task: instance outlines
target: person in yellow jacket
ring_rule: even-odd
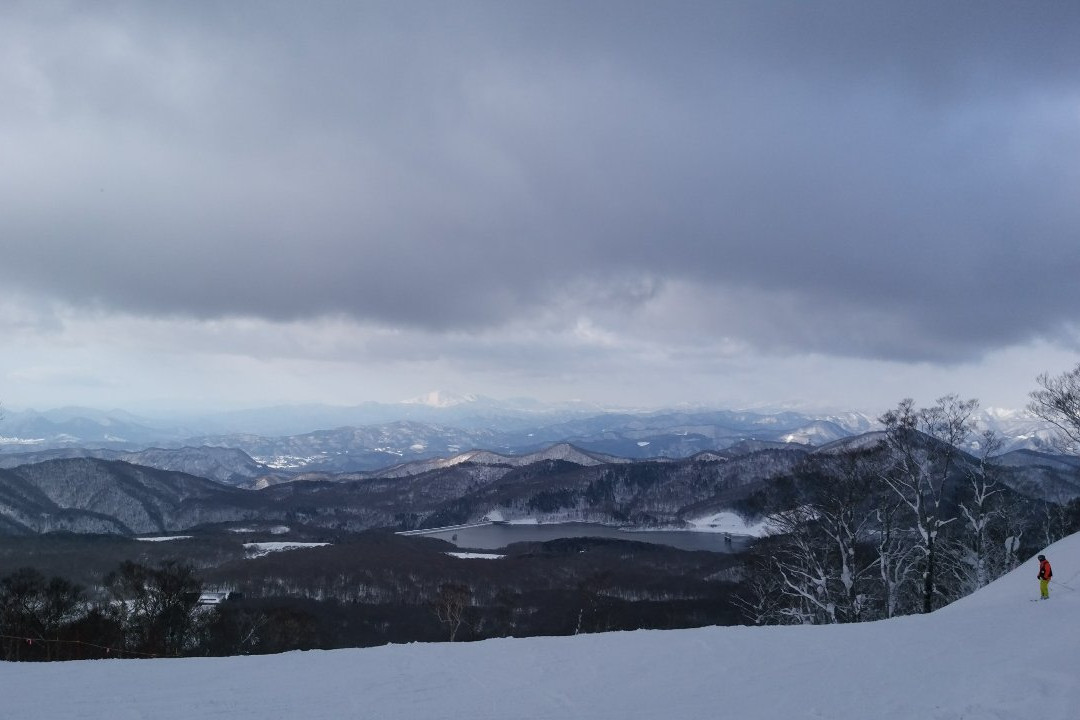
[[[1049,562],[1044,555],[1038,555],[1039,567],[1039,571],[1037,577],[1040,582],[1041,599],[1049,599],[1048,585],[1052,577],[1052,570]]]

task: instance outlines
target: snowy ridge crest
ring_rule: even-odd
[[[458,454],[452,457],[418,461],[398,465],[374,474],[377,477],[403,477],[420,474],[425,472],[452,467],[466,463],[481,465],[497,465],[513,467],[521,467],[543,461],[564,461],[584,466],[632,462],[628,459],[588,452],[575,447],[569,443],[558,443],[537,452],[520,455],[506,455],[486,450],[474,450]]]

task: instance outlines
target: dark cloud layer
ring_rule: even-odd
[[[0,8],[0,124],[1,284],[78,303],[150,315],[291,319],[330,314],[439,331],[494,327],[560,306],[585,314],[621,312],[631,318],[674,286],[690,287],[696,321],[686,332],[738,337],[767,349],[903,359],[957,359],[1076,327],[1080,305],[1080,5],[1073,3],[680,2],[230,3],[16,4]]]

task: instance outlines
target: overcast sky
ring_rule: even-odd
[[[724,407],[788,406],[880,410],[909,395],[924,405],[951,391],[992,406],[1020,407],[1040,372],[1061,373],[1080,358],[1080,2],[669,2],[665,1],[205,2],[35,2],[0,3],[0,402],[12,408],[92,405],[101,408],[206,410],[304,402],[344,404],[405,399],[431,390],[635,406],[693,403]]]

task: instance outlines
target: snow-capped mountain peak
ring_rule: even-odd
[[[458,395],[438,390],[434,390],[423,395],[410,399],[402,401],[402,404],[411,405],[422,405],[435,408],[447,408],[477,402],[478,396],[472,394]]]

